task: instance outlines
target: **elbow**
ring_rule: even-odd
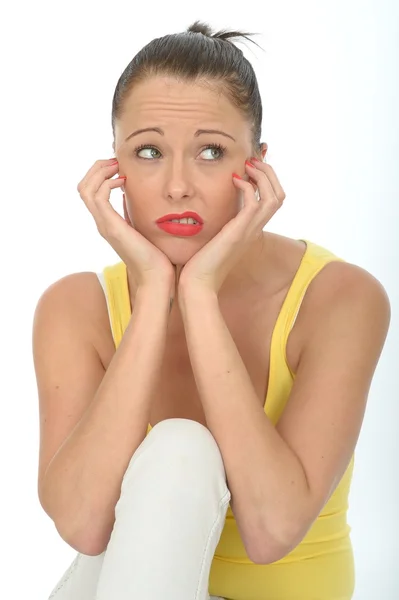
[[[279,560],[288,554],[290,550],[287,546],[283,545],[267,532],[259,532],[258,534],[244,544],[248,558],[255,564],[262,565],[271,564]]]
[[[247,554],[249,558],[254,564],[263,565],[268,565],[273,563],[281,559],[288,554],[290,550],[277,545],[273,543],[266,544],[264,543],[261,545],[254,545],[247,547]]]
[[[273,535],[267,531],[264,530],[255,536],[245,545],[248,557],[254,564],[264,565],[271,564],[282,559],[295,549],[302,540],[305,534],[303,532],[290,535],[279,536]]]
[[[89,556],[97,556],[103,553],[107,546],[107,544],[100,543],[98,539],[91,539],[87,536],[70,536],[64,534],[57,528],[58,531],[63,540],[72,548],[79,553]]]
[[[77,538],[66,538],[65,536],[64,540],[68,545],[79,553],[84,555],[91,556],[96,556],[100,555],[103,551],[101,547],[97,544],[92,542],[89,540],[81,540]]]
[[[55,526],[61,538],[72,548],[81,554],[89,556],[97,556],[101,554],[106,550],[112,531],[107,532],[103,531],[101,535],[96,532],[93,527],[87,526],[80,531],[72,531],[69,529],[61,526],[54,521]]]
[[[237,524],[240,534],[247,556],[252,563],[262,565],[272,564],[285,556],[289,551],[286,546],[276,534],[268,529],[263,521],[258,515],[254,518],[250,519],[247,512],[245,523],[236,515]]]
[[[81,514],[76,510],[69,510],[67,515],[63,509],[62,515],[60,509],[56,510],[54,499],[46,492],[43,485],[39,487],[39,500],[42,507],[46,513],[52,520],[57,531],[61,538],[73,549],[82,554],[90,556],[97,556],[103,553],[106,549],[114,526],[115,518],[115,513],[113,509],[109,514],[106,521],[104,517],[104,512],[97,508]]]

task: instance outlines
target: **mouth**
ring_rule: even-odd
[[[182,237],[187,237],[194,236],[200,233],[203,228],[203,224],[199,223],[192,223],[193,219],[185,219],[185,221],[191,221],[189,222],[179,222],[166,220],[166,221],[157,222],[157,226],[164,231],[164,232],[173,236]]]
[[[161,223],[168,222],[180,223],[188,225],[203,225],[204,221],[203,221],[202,217],[195,212],[191,211],[187,211],[181,214],[168,214],[163,216],[156,220],[157,224]]]

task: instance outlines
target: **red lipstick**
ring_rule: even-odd
[[[187,211],[181,214],[168,214],[163,216],[158,219],[157,219],[156,223],[161,223],[165,221],[169,221],[173,219],[189,218],[190,217],[194,219],[201,224],[203,224],[203,219],[196,213],[191,211]]]
[[[172,235],[185,237],[197,235],[203,229],[203,219],[196,213],[191,211],[187,211],[181,214],[169,214],[159,218],[156,222],[157,226],[167,233]],[[197,224],[191,224],[171,222],[172,219],[180,219],[186,217],[190,217],[196,220]]]

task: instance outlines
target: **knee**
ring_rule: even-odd
[[[231,495],[227,483],[223,460],[218,446],[214,437],[206,427],[194,420],[175,418],[165,420],[159,423],[152,429],[133,455],[123,477],[120,496],[115,509],[115,516],[119,519],[129,515],[137,510],[159,510],[153,508],[152,499],[156,497],[156,508],[163,505],[174,511],[194,511],[198,515],[226,511]]]
[[[203,425],[194,420],[179,418],[165,419],[154,426],[133,455],[124,476],[124,480],[130,478],[129,473],[145,471],[147,477],[152,473],[156,477],[162,476],[170,481],[181,478],[195,479],[197,485],[201,483],[201,479],[205,481],[209,481],[221,478],[226,480],[226,475],[223,460],[218,444],[209,430]]]
[[[143,444],[145,445],[156,448],[166,456],[184,455],[186,457],[221,458],[220,451],[216,441],[209,429],[197,421],[183,418],[171,418],[160,422],[152,428]]]

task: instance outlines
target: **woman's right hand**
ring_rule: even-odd
[[[78,192],[95,220],[99,232],[103,238],[107,240],[126,265],[136,282],[138,287],[155,284],[159,285],[163,283],[170,286],[170,297],[174,299],[175,289],[175,268],[165,254],[155,246],[129,224],[117,213],[109,202],[111,190],[124,185],[125,178],[111,179],[118,171],[118,163],[112,164],[113,159],[108,160],[97,160],[80,182],[77,187]]]

